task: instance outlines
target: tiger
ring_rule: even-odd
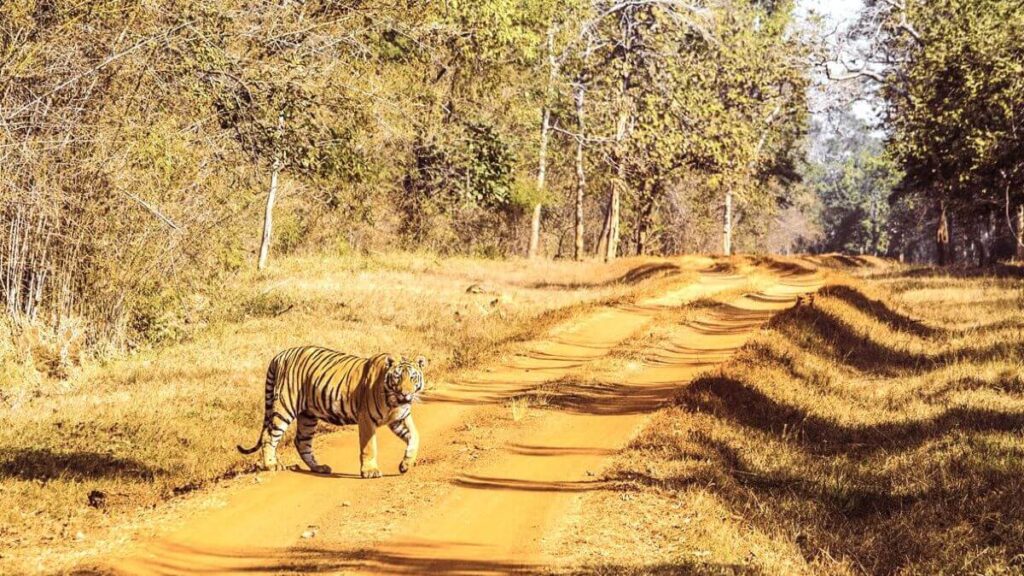
[[[319,420],[338,425],[357,424],[359,429],[360,455],[360,474],[362,478],[378,478],[382,476],[377,461],[376,430],[386,423],[393,433],[405,442],[406,449],[398,470],[403,474],[415,466],[420,444],[419,435],[411,414],[411,404],[418,399],[425,386],[423,372],[429,362],[421,356],[412,361],[383,354],[365,358],[315,346],[304,346],[282,351],[271,360],[266,375],[264,420],[258,441],[251,449],[236,445],[240,453],[248,455],[262,448],[264,470],[282,470],[277,460],[277,446],[293,420],[298,419],[298,426],[294,441],[298,453],[311,472],[330,475],[331,468],[316,461],[311,443]]]

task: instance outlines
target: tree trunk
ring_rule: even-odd
[[[602,229],[600,234],[596,253],[606,257],[608,242],[610,236],[611,216],[611,208],[610,203],[606,207],[602,221]]]
[[[618,170],[618,175],[613,183],[609,201],[608,214],[608,232],[607,251],[605,255],[605,260],[608,261],[614,260],[618,255],[620,239],[620,223],[621,187],[624,180],[624,164],[620,163]]]
[[[549,60],[549,79],[542,114],[542,120],[537,179],[537,191],[540,195],[545,190],[547,165],[547,152],[550,133],[550,99],[556,76],[556,63],[553,46],[555,29],[554,22],[548,26],[547,39],[547,48]],[[539,246],[542,204],[538,201],[534,207],[531,222],[531,232],[527,258],[536,258]]]
[[[1022,204],[1018,206],[1017,215],[1017,226],[1016,237],[1015,239],[1017,244],[1015,254],[1017,262],[1024,261],[1024,204]]]
[[[274,159],[272,167],[271,180],[266,202],[262,237],[258,261],[258,270],[263,271],[267,265],[272,234],[273,216],[273,209],[276,202],[279,174],[281,167],[280,155],[276,155]],[[283,113],[278,116],[278,133],[282,132],[284,127],[284,117]]]
[[[575,221],[575,233],[574,256],[576,261],[582,260],[584,252],[584,208],[585,174],[583,161],[585,124],[584,119],[584,89],[581,85],[576,88],[575,102],[578,130],[575,162],[576,174]]]
[[[988,212],[987,221],[982,223],[980,236],[982,249],[982,266],[991,265],[995,263],[996,259],[995,253],[996,223],[996,215],[995,211],[990,209]]]
[[[616,126],[615,145],[616,177],[612,180],[610,194],[608,210],[608,237],[605,256],[606,261],[614,260],[618,256],[620,237],[620,221],[621,191],[625,185],[625,145],[630,113],[628,102],[631,77],[631,56],[634,38],[633,24],[629,18],[622,18],[620,22],[622,29],[621,45],[623,49],[623,62],[618,103],[618,117]]]
[[[870,227],[871,225],[869,253],[874,256],[878,257],[878,248],[880,240],[880,224],[878,220],[878,191],[875,191],[872,195],[870,207]]]
[[[733,193],[731,189],[727,189],[725,197],[725,209],[723,233],[723,253],[727,256],[732,254],[733,215]]]
[[[985,223],[981,223],[976,227],[977,235],[975,241],[977,245],[977,259],[979,267],[983,267],[987,264],[989,257],[989,251],[987,230]]]
[[[538,194],[542,192],[545,187],[547,163],[547,152],[549,136],[550,122],[550,110],[546,105],[542,117],[542,124],[537,181],[537,188]],[[536,258],[539,246],[542,206],[539,202],[534,205],[531,221],[531,232],[528,251],[528,258],[532,259]]]
[[[661,182],[652,183],[644,183],[640,197],[641,204],[638,208],[638,214],[636,232],[636,240],[637,254],[642,255],[646,254],[650,247],[650,232],[653,225],[653,219],[655,207],[655,203],[661,192]]]
[[[275,161],[271,176],[271,180],[266,203],[263,230],[260,250],[258,262],[258,270],[263,270],[266,268],[268,259],[272,233],[273,217],[273,211],[276,200],[278,184],[279,170],[278,163]]]
[[[624,147],[626,129],[628,121],[628,115],[624,108],[620,112],[617,123],[615,151],[616,167],[616,176],[611,180],[607,214],[607,238],[606,251],[604,255],[606,261],[614,260],[618,256],[620,237],[620,222],[621,190],[625,182],[625,163],[624,159],[625,153]]]
[[[533,208],[531,220],[531,232],[528,250],[528,258],[532,259],[536,258],[538,250],[540,237],[540,227],[542,211],[542,207],[541,203],[536,203]]]
[[[939,266],[945,266],[950,259],[949,246],[950,240],[948,219],[945,201],[940,201],[940,216],[936,236],[938,259]]]
[[[637,225],[636,236],[636,245],[637,255],[645,255],[649,247],[649,238],[651,222],[650,221],[650,210],[646,207],[642,209]]]

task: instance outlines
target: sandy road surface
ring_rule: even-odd
[[[725,305],[686,315],[681,304],[742,287],[748,279],[743,273],[704,271],[699,280],[633,305],[601,308],[526,345],[515,358],[469,373],[434,393],[415,412],[423,440],[424,464],[405,477],[393,476],[403,447],[383,429],[379,435],[382,469],[393,475],[374,481],[358,479],[357,435],[349,430],[317,441],[318,458],[339,472],[327,477],[300,472],[261,474],[262,481],[235,491],[219,506],[187,519],[167,534],[139,543],[123,554],[104,559],[101,570],[132,574],[226,573],[423,573],[484,574],[552,570],[560,566],[557,558],[545,557],[545,538],[557,533],[559,522],[579,494],[599,485],[600,471],[657,408],[698,372],[725,360],[774,312],[792,305],[797,295],[816,289],[821,277],[810,271],[785,267],[755,272],[770,275],[757,293],[734,297]],[[508,398],[549,383],[546,407],[515,423],[508,416]],[[669,326],[652,341],[643,340],[643,351],[636,361],[609,361],[611,353],[655,323]]]

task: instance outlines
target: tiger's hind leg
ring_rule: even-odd
[[[277,447],[285,434],[293,419],[291,411],[286,409],[280,400],[275,400],[267,418],[267,427],[266,432],[268,439],[263,448],[263,466],[265,470],[283,470],[284,466],[278,463],[277,458]]]
[[[312,443],[318,421],[317,417],[304,412],[298,415],[298,427],[294,442],[297,450],[301,458],[311,471],[322,474],[330,474],[332,469],[328,466],[319,464],[316,460],[313,451]]]

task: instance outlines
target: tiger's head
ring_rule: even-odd
[[[403,357],[398,360],[389,355],[386,359],[385,391],[388,405],[394,407],[413,402],[424,388],[425,384],[423,371],[429,362],[423,356],[417,357],[414,361],[410,361]]]

